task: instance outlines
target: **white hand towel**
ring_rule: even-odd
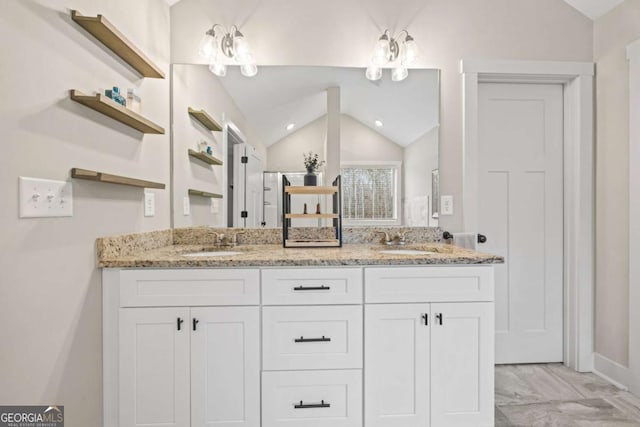
[[[464,248],[473,250],[477,250],[477,233],[452,233],[453,237],[453,245]]]

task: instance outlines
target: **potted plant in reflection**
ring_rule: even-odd
[[[304,164],[307,172],[304,177],[304,186],[317,186],[317,177],[316,172],[325,164],[325,160],[319,161],[319,155],[310,151],[304,154]]]

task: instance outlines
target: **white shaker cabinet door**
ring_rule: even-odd
[[[380,305],[366,305],[365,313],[365,426],[370,427],[430,427],[430,328],[431,318],[429,304],[382,304]]]
[[[432,427],[488,427],[494,425],[494,409],[493,404],[494,382],[493,370],[494,362],[494,303],[435,303],[430,305],[433,319],[431,330],[431,393]]]
[[[189,337],[190,331],[188,327],[189,308],[120,308],[120,350],[119,361],[120,427],[148,427],[161,425],[165,427],[190,427],[189,380]]]
[[[191,309],[191,317],[189,327],[191,334],[191,413],[192,427],[258,427],[260,423],[260,322],[258,307],[204,307]]]

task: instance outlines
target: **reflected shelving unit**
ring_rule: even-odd
[[[341,202],[341,177],[337,176],[331,186],[291,186],[290,182],[285,175],[282,180],[283,204],[283,247],[342,247],[342,225]],[[290,233],[293,219],[330,219],[333,230],[333,238],[291,238]],[[318,213],[308,214],[291,212],[291,198],[297,195],[319,195],[330,196],[332,200],[332,213]]]

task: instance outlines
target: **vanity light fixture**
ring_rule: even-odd
[[[223,26],[219,24],[215,24],[212,28],[208,30],[202,38],[199,45],[199,54],[210,63],[209,68],[211,72],[218,76],[223,77],[226,75],[226,69],[227,65],[224,61],[225,57],[231,59],[240,66],[240,70],[243,75],[247,77],[251,77],[256,75],[258,70],[251,50],[244,36],[234,24],[229,31]]]
[[[381,37],[377,40],[369,65],[366,70],[366,78],[373,81],[378,80],[382,77],[382,67],[391,64],[395,62],[392,72],[392,81],[398,81],[404,80],[408,75],[408,66],[413,64],[417,60],[418,54],[418,49],[414,39],[406,30],[402,30],[397,36],[391,37],[389,30],[385,30]],[[396,62],[399,58],[399,64]]]
[[[295,126],[295,124],[293,123],[291,123],[287,125],[286,128],[287,131],[291,131]]]

